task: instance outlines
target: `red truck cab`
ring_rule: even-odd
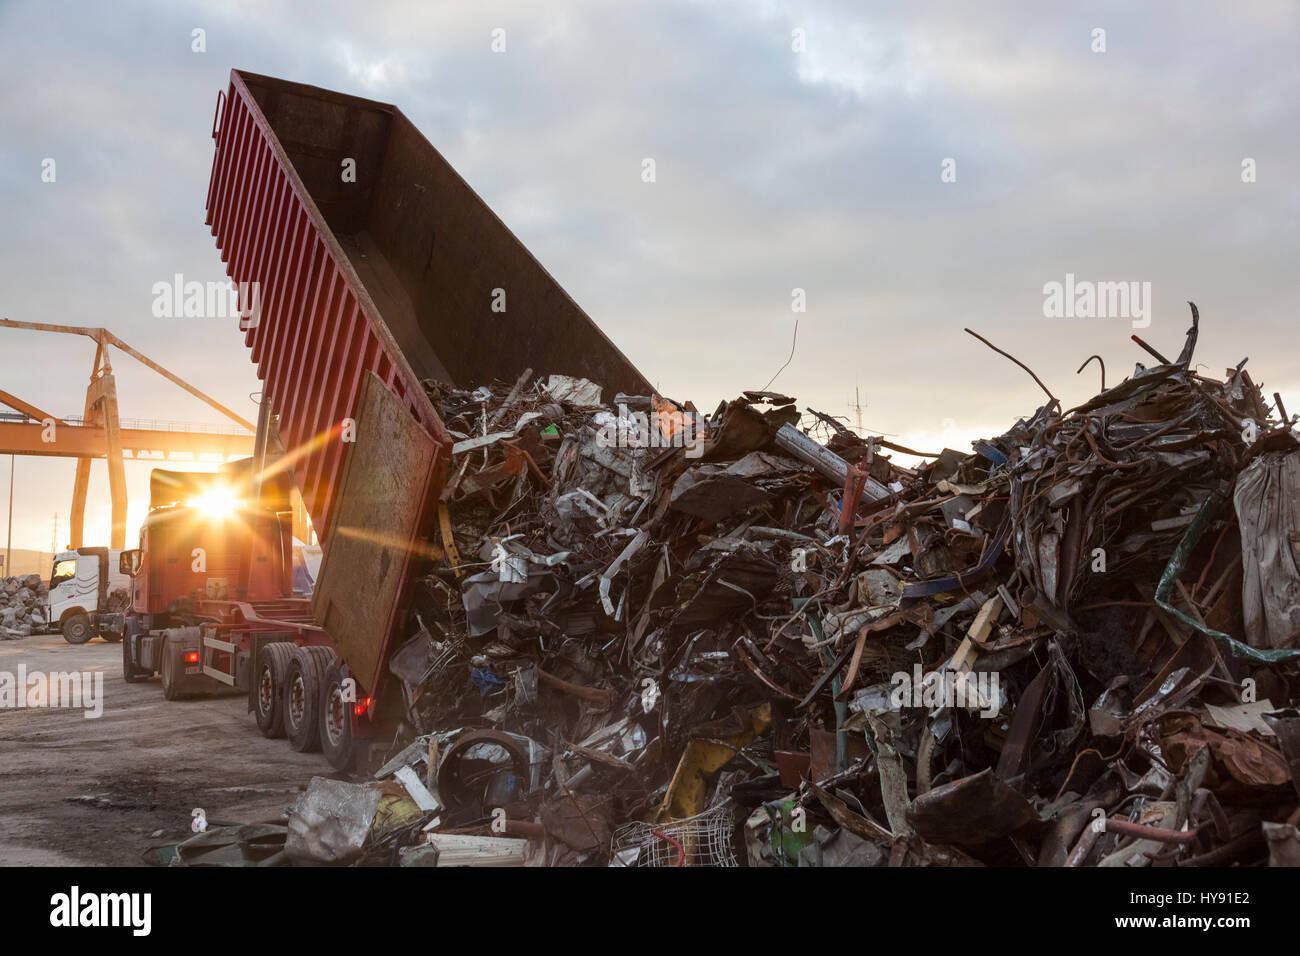
[[[123,678],[134,684],[160,674],[167,699],[234,691],[246,692],[260,728],[269,736],[289,735],[295,748],[311,751],[325,741],[328,757],[343,766],[350,762],[353,716],[341,694],[349,675],[337,665],[330,640],[311,620],[310,600],[293,595],[293,549],[290,483],[285,471],[254,481],[253,458],[223,466],[215,476],[155,470],[151,478],[151,507],[140,533],[140,548],[122,554],[122,570],[132,576],[132,605],[127,617],[123,647]],[[322,714],[334,697],[332,733],[324,733]]]
[[[193,498],[152,507],[141,528],[138,565],[133,557],[132,613],[164,617],[176,613],[178,603],[197,600],[271,602],[292,596],[292,532],[286,503],[280,512],[242,496],[240,486],[225,474],[214,475]],[[196,490],[194,476],[186,475],[185,490]]]

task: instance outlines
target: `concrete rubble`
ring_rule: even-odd
[[[0,640],[17,640],[45,629],[48,590],[38,574],[23,575],[0,578]]]

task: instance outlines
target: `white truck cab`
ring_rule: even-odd
[[[52,626],[59,627],[65,640],[73,644],[82,644],[97,634],[107,641],[114,642],[122,639],[125,613],[129,606],[130,578],[119,571],[120,550],[84,547],[79,549],[61,552],[55,556],[48,593],[48,619]]]

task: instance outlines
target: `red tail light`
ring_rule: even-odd
[[[364,715],[369,708],[372,702],[372,697],[366,697],[356,702],[354,706],[355,715],[359,717]]]
[[[200,653],[197,651],[193,651],[189,652],[185,652],[183,658],[185,664],[197,664],[200,660]]]

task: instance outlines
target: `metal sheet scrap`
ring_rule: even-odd
[[[1294,862],[1300,790],[1294,717],[1300,680],[1300,447],[1279,397],[1271,406],[1239,363],[1217,381],[1191,365],[1200,322],[1194,321],[1176,361],[1159,359],[1069,410],[1035,377],[1048,401],[1001,434],[931,455],[891,444],[773,392],[749,392],[708,414],[660,395],[621,395],[603,405],[596,384],[535,377],[463,391],[428,381],[425,390],[454,438],[440,532],[410,623],[422,666],[400,668],[410,736],[395,745],[437,807],[400,832],[410,845],[438,835],[528,840],[527,865],[1190,865]]]

